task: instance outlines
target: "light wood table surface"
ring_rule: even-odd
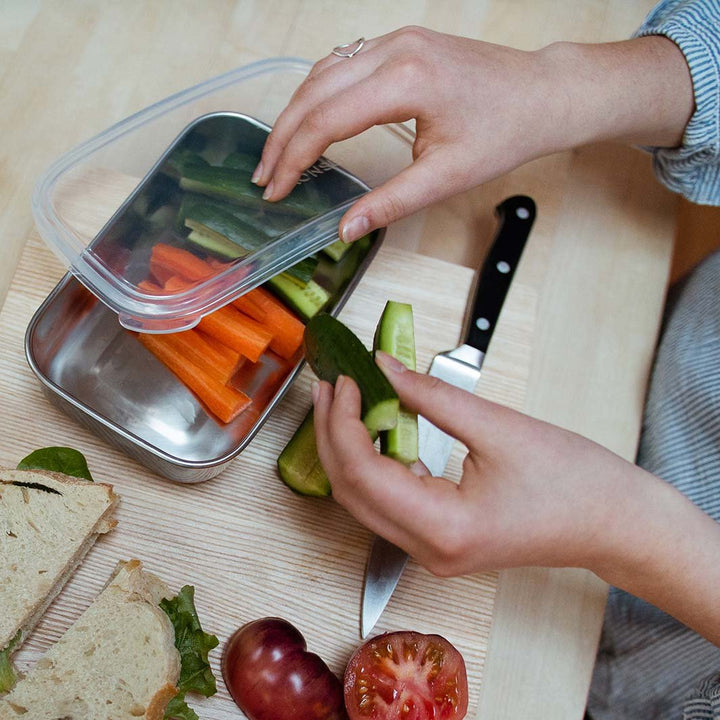
[[[32,224],[30,200],[34,183],[48,164],[62,153],[129,114],[190,85],[249,62],[273,56],[320,57],[337,44],[360,36],[373,37],[409,23],[531,50],[560,39],[595,42],[627,38],[654,3],[650,0],[449,0],[425,2],[370,0],[358,4],[329,0],[80,1],[0,0],[0,254],[0,298],[4,297]],[[538,160],[505,177],[448,202],[389,231],[388,244],[470,267],[479,266],[494,231],[493,207],[508,194],[529,193],[538,204],[538,221],[519,271],[513,303],[531,317],[518,335],[489,357],[483,381],[485,395],[591,437],[629,459],[635,456],[643,399],[671,262],[678,201],[654,182],[648,158],[637,150],[605,144]],[[491,635],[479,706],[474,712],[477,718],[582,718],[601,625],[607,587],[588,572],[572,570],[522,569],[500,573]],[[493,388],[495,368],[512,362],[517,382]]]

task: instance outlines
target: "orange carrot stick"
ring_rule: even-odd
[[[190,330],[167,334],[160,337],[159,342],[167,343],[181,355],[223,384],[227,384],[233,376],[240,365],[241,356],[236,352],[228,348],[220,350],[214,345],[208,342],[205,335],[196,330]]]
[[[173,275],[166,280],[163,287],[166,293],[178,293],[193,287],[197,284],[197,281],[191,281],[177,275]]]
[[[259,300],[259,294],[260,288],[256,288],[247,292],[233,301],[234,306],[257,321],[262,323],[266,322],[268,314]]]
[[[138,334],[140,342],[176,375],[190,390],[194,392],[213,414],[226,423],[230,422],[251,404],[251,400],[248,396],[236,389],[222,383],[211,376],[204,370],[190,362],[169,343],[162,340],[163,336],[154,334]]]
[[[165,291],[163,287],[149,280],[143,280],[137,283],[138,289],[146,293],[151,294],[164,294]]]
[[[156,269],[161,268],[189,280],[197,281],[207,279],[213,275],[214,271],[206,262],[187,250],[164,243],[156,243],[152,249],[150,263]]]
[[[176,276],[174,270],[169,269],[151,258],[150,263],[150,273],[152,280],[162,286],[171,278]]]
[[[240,353],[255,363],[268,347],[272,339],[272,334],[265,329],[262,325],[230,305],[217,310],[202,318],[197,327],[204,332]]]
[[[197,328],[194,328],[195,332],[209,345],[212,347],[215,352],[225,357],[226,362],[236,362],[240,366],[245,362],[246,358],[220,341]]]
[[[258,287],[233,301],[234,305],[243,312],[258,321],[273,334],[273,339],[270,344],[270,348],[283,358],[289,358],[296,352],[302,343],[304,330],[304,324],[278,299],[265,289]]]

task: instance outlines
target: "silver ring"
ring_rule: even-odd
[[[362,37],[351,43],[343,44],[339,45],[332,49],[332,54],[345,58],[351,58],[361,50],[365,43],[365,38]]]

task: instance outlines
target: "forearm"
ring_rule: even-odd
[[[672,486],[637,468],[633,477],[628,477],[627,495],[617,503],[603,537],[607,539],[604,555],[590,562],[595,571],[608,582],[650,602],[695,630],[713,643],[720,644],[720,525],[693,504]]]
[[[548,87],[554,87],[559,150],[603,140],[614,139],[636,144],[669,147],[679,146],[685,128],[694,110],[692,79],[684,55],[672,41],[662,36],[648,36],[620,42],[600,44],[557,43],[539,51],[547,71],[553,78]]]

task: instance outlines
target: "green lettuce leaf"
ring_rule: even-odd
[[[179,693],[170,701],[166,707],[164,718],[176,720],[199,720],[199,716],[188,706],[184,699],[185,693]]]
[[[68,447],[47,447],[36,450],[28,455],[18,464],[17,469],[22,470],[38,469],[62,473],[71,476],[93,481],[84,455],[78,451]]]
[[[17,679],[14,667],[10,658],[11,653],[21,638],[21,631],[18,631],[16,635],[4,650],[0,651],[0,693],[5,693],[14,687]]]
[[[203,632],[194,603],[194,587],[185,585],[174,599],[162,599],[160,606],[168,616],[173,624],[175,632],[175,644],[180,654],[181,668],[178,684],[179,693],[168,706],[165,713],[165,718],[177,718],[181,720],[197,720],[197,715],[184,703],[184,697],[187,692],[194,692],[208,697],[217,691],[216,681],[208,660],[209,651],[218,645],[218,637]]]

